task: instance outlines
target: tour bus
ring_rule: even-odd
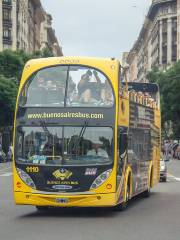
[[[19,205],[34,205],[39,210],[44,210],[53,207],[112,207],[120,210],[126,208],[129,200],[139,194],[148,196],[151,188],[159,182],[160,162],[160,141],[161,121],[158,85],[154,84],[142,83],[129,83],[123,80],[121,63],[114,58],[110,59],[76,57],[55,57],[31,60],[25,65],[20,84],[16,107],[14,129],[14,150],[13,159],[14,193],[15,203]]]

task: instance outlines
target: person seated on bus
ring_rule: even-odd
[[[46,89],[49,91],[58,89],[57,88],[57,86],[55,82],[51,80],[48,80],[46,85]]]
[[[100,94],[101,98],[99,104],[102,105],[108,106],[113,105],[113,96],[111,92],[112,91],[109,91],[105,88],[104,87],[101,91],[101,96]]]
[[[93,142],[92,145],[92,149],[87,152],[87,156],[96,156],[106,158],[108,158],[108,154],[107,151],[105,151],[102,147],[102,143],[98,142]]]
[[[42,105],[44,101],[45,98],[46,100],[46,90],[45,81],[43,77],[37,77],[37,81],[34,83],[32,83],[29,87],[27,97],[27,104],[30,105]]]
[[[77,104],[79,101],[79,97],[78,93],[76,89],[76,85],[72,80],[69,84],[68,88],[67,99],[67,104],[69,105],[73,104]]]
[[[63,84],[60,82],[56,82],[56,87],[57,93],[55,93],[59,96],[58,97],[60,103],[64,103],[65,92],[65,88]]]
[[[40,88],[45,89],[46,88],[45,83],[45,81],[43,77],[38,77],[37,82],[37,87]]]
[[[81,76],[81,78],[80,82],[79,82],[77,87],[79,95],[81,96],[83,92],[87,89],[90,89],[92,91],[92,95],[94,99],[100,100],[101,83],[101,81],[98,75],[97,71],[94,70],[93,73],[89,70],[87,70],[87,72]]]
[[[78,88],[78,92],[80,96],[89,86],[89,83],[91,79],[92,75],[92,72],[89,70],[88,69],[86,73],[82,75],[77,87]]]
[[[49,80],[48,79],[46,87],[47,95],[46,103],[49,104],[58,104],[56,105],[60,104],[60,94],[61,96],[63,95],[59,93],[57,85],[55,81]]]
[[[80,103],[90,104],[94,105],[93,104],[95,105],[99,103],[98,102],[95,98],[92,97],[92,93],[91,89],[86,89],[82,94],[79,100]]]

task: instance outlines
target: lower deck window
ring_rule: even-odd
[[[113,132],[112,128],[108,127],[89,127],[85,126],[77,127],[60,127],[42,126],[40,127],[19,127],[17,133],[16,154],[16,158],[18,162],[37,164],[58,165],[81,165],[108,164],[112,162],[113,156]]]

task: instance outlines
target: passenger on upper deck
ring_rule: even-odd
[[[77,86],[79,95],[81,96],[87,89],[90,89],[92,94],[92,97],[96,99],[96,100],[100,100],[101,83],[101,81],[98,75],[97,71],[94,70],[93,73],[89,70],[87,70],[87,72],[81,76],[81,79]],[[95,77],[95,81],[94,82],[93,76]]]
[[[30,105],[39,105],[43,103],[44,99],[46,99],[46,90],[45,81],[43,77],[41,76],[37,76],[36,81],[32,82],[32,83],[29,88],[28,91],[28,99],[27,97],[28,101],[27,104]]]
[[[100,105],[112,105],[113,103],[113,98],[112,91],[110,85],[106,79],[104,86],[101,90],[101,94],[100,97],[101,97],[100,101]]]
[[[81,95],[81,96],[79,100],[80,103],[92,103],[96,104],[99,102],[94,98],[93,98],[91,89],[86,89]]]
[[[45,83],[44,78],[40,76],[39,78],[38,76],[37,82],[37,86],[38,88],[42,88],[45,89]]]

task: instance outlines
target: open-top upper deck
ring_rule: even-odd
[[[111,59],[94,58],[74,57],[60,57],[58,58],[35,59],[28,62],[25,67],[23,73],[19,91],[19,105],[27,107],[110,107],[114,106],[118,91],[118,81],[120,64],[117,60]]]
[[[37,59],[33,59],[27,62],[24,68],[24,69],[20,85],[20,90],[24,84],[34,72],[36,72],[41,69],[54,66],[63,65],[72,65],[89,66],[100,70],[106,74],[113,81],[112,75],[113,76],[115,75],[116,78],[118,78],[118,75],[120,63],[117,59],[112,58],[104,58],[84,57],[80,57],[76,56],[78,57],[54,57]]]

